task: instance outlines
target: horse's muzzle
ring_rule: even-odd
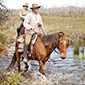
[[[63,57],[61,56],[62,59],[66,59],[66,57]]]
[[[63,59],[67,58],[66,57],[66,53],[60,53],[60,57]]]
[[[61,59],[66,59],[66,55],[60,55]]]

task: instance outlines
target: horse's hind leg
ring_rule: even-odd
[[[19,73],[21,69],[20,66],[20,61],[17,61],[18,72],[19,70]]]
[[[15,48],[15,52],[17,63],[18,71],[20,71],[20,53],[18,51],[19,42],[17,40],[16,42]]]
[[[21,68],[20,67],[20,55],[17,51],[16,53],[17,63],[18,70],[20,73]]]
[[[12,58],[11,62],[8,67],[7,70],[10,71],[14,66],[16,62],[16,57],[15,52]]]
[[[41,61],[39,61],[39,68],[40,66],[39,70],[41,74],[42,73],[44,75],[45,75],[44,70],[43,62]]]

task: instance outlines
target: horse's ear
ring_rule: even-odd
[[[72,41],[70,38],[66,37],[67,43],[67,47],[71,45],[72,45],[73,42]]]
[[[38,34],[38,35],[41,39],[43,35],[42,34]]]
[[[65,36],[64,32],[60,32],[59,31],[58,36],[61,37]]]

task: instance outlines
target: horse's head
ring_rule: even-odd
[[[62,59],[65,59],[66,57],[66,53],[67,43],[67,39],[64,33],[63,32],[59,32],[58,35],[58,47],[57,45],[59,52],[60,50],[60,55]]]

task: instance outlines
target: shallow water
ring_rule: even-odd
[[[37,85],[43,85],[44,82],[44,85],[85,85],[85,61],[83,59],[77,58],[75,57],[74,52],[74,48],[70,47],[68,48],[67,49],[67,58],[63,60],[60,57],[60,55],[54,52],[51,55],[49,60],[48,61],[47,63],[46,61],[45,67],[45,71],[47,79],[48,80],[43,81],[45,80],[42,80],[42,77],[40,80],[39,76],[36,80],[36,76],[35,78],[34,75],[36,75],[36,72],[38,72],[38,63],[37,61],[33,61],[29,64],[31,64],[31,68],[32,70],[31,75],[33,72],[33,74],[32,78],[33,77],[31,81],[28,80],[23,82],[25,82],[24,84],[22,82],[22,85],[28,85],[28,84],[25,83],[28,82],[29,82],[29,85]],[[14,46],[11,46],[8,50],[9,53],[7,57],[0,57],[0,68],[7,68],[7,67],[11,60],[12,56],[14,52]],[[80,52],[79,50],[80,58],[83,54],[85,57],[85,47],[84,50],[84,54],[81,53],[81,46],[80,48]],[[40,84],[37,82],[41,82]]]

